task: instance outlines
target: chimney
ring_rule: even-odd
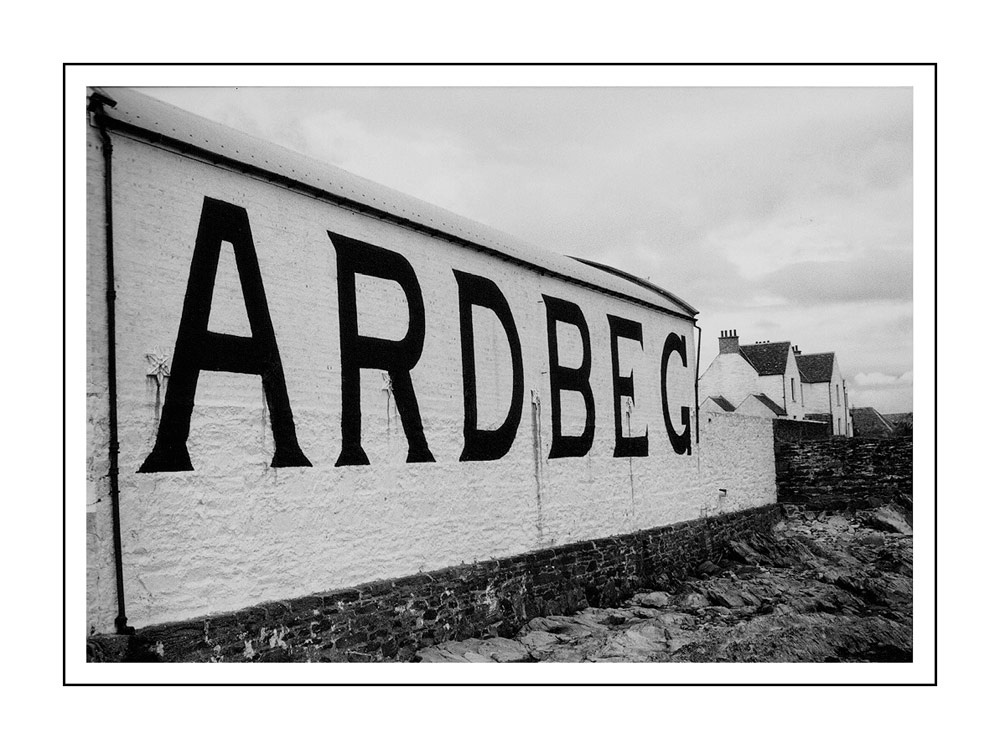
[[[796,345],[797,346],[793,346],[793,352],[796,356],[800,355],[800,351],[798,346]]]
[[[719,339],[719,354],[734,354],[739,352],[739,338],[736,330],[727,330],[721,332]]]

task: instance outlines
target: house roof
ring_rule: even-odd
[[[833,366],[835,354],[831,352],[815,354],[800,354],[796,356],[796,362],[803,382],[812,383],[830,382],[832,378]]]
[[[874,407],[857,407],[850,409],[850,411],[854,426],[855,433],[876,433],[883,432],[888,433],[893,431],[893,425],[888,421]]]
[[[90,97],[91,108],[100,111],[100,121],[110,129],[130,137],[141,139],[262,178],[319,199],[410,228],[504,260],[670,314],[693,322],[697,310],[673,294],[627,273],[544,250],[504,233],[346,171],[200,117],[128,88],[94,88]]]
[[[881,414],[885,419],[893,425],[904,424],[912,424],[913,416],[912,412],[908,412],[904,413]]]
[[[786,411],[767,396],[763,394],[752,394],[748,397],[756,398],[757,400],[779,416],[785,416],[787,415]]]
[[[735,406],[725,398],[721,396],[709,396],[710,399],[716,403],[719,407],[728,412],[732,412],[736,410]]]
[[[784,342],[740,345],[740,352],[761,376],[778,375],[784,374],[786,369],[790,342]]]

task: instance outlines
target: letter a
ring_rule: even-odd
[[[271,467],[312,466],[298,445],[281,363],[246,210],[241,207],[206,197],[203,206],[161,419],[154,447],[138,471],[144,473],[193,470],[186,445],[199,375],[202,370],[260,375],[270,415],[275,446]],[[246,337],[210,332],[208,326],[221,246],[225,240],[232,244],[252,336]]]

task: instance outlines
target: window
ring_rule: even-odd
[[[839,407],[840,404],[840,384],[836,385],[836,402]]]
[[[791,392],[793,403],[796,399],[795,394],[795,378],[791,378]]]
[[[841,422],[842,422],[841,418],[837,418],[837,433],[838,435],[842,434],[842,429]]]

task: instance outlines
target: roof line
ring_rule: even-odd
[[[742,350],[742,345],[738,350],[738,352],[744,359],[754,370],[759,376],[760,372],[756,366]]]
[[[572,259],[622,278],[662,295],[686,309],[693,315],[697,314],[698,310],[672,293],[646,280],[627,272],[611,266],[592,260],[571,256],[567,256]]]
[[[228,155],[223,154],[115,117],[112,112],[104,111],[94,113],[108,129],[132,136],[156,146],[161,146],[215,164],[222,165],[300,192],[306,195],[422,233],[487,254],[555,278],[645,307],[683,320],[695,322],[697,310],[654,285],[637,284],[648,288],[691,312],[686,314],[593,282],[577,278],[486,245],[353,199]],[[92,87],[105,101],[114,102],[113,98],[101,89]],[[635,278],[619,270],[616,274],[635,283]],[[607,272],[615,270],[605,266]],[[219,128],[224,126],[212,124]]]

